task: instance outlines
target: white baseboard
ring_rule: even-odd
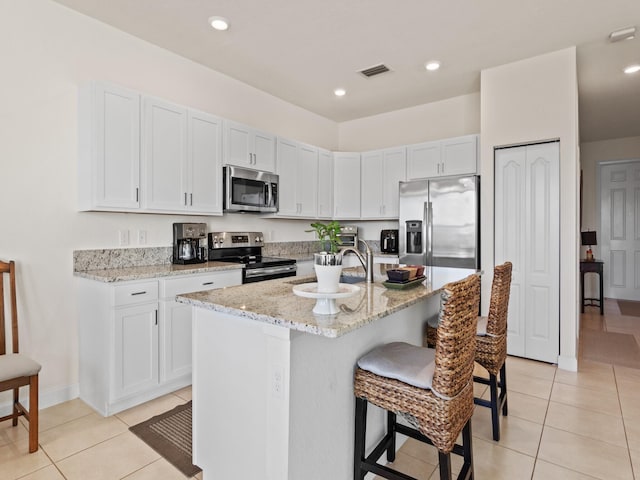
[[[60,387],[40,390],[39,395],[39,410],[56,405],[75,398],[79,397],[79,385],[77,384]],[[8,391],[6,401],[3,397],[0,406],[0,416],[11,414],[12,406],[11,395]],[[28,393],[29,395],[28,388],[20,388],[20,400],[26,408],[29,408]]]
[[[578,366],[577,357],[558,356],[558,368],[569,371],[576,372],[578,371]]]

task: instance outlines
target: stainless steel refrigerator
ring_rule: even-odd
[[[400,263],[446,267],[470,268],[475,269],[480,268],[480,248],[479,199],[480,185],[479,176],[459,176],[438,178],[405,182],[400,182],[399,215],[399,251]]]

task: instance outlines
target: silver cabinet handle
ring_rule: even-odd
[[[187,203],[187,192],[185,192],[184,195],[184,204],[186,207]]]
[[[136,193],[135,191],[136,197],[136,202],[139,202],[139,187],[136,187]]]
[[[190,206],[193,206],[193,193],[190,193]]]
[[[212,281],[208,281],[210,282],[203,282],[202,284],[203,286],[208,285],[212,285],[215,283]]]
[[[133,292],[132,291],[131,296],[143,295],[147,293],[146,291],[140,291],[138,292]]]

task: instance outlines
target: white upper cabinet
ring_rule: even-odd
[[[217,117],[171,104],[154,98],[145,97],[143,118],[144,128],[143,165],[142,169],[145,187],[143,191],[144,205],[145,210],[165,212],[180,212],[197,214],[218,215],[222,214],[221,148],[222,132],[222,121]]]
[[[334,218],[339,219],[360,219],[360,204],[361,200],[360,179],[361,175],[360,170],[360,154],[347,152],[334,152]]]
[[[140,96],[137,92],[98,82],[94,82],[80,89],[79,102],[79,157],[78,173],[79,210],[98,210],[129,211],[139,209],[140,165]]]
[[[185,209],[188,204],[188,193],[186,189],[188,168],[187,163],[187,109],[155,98],[145,97],[143,101],[144,108],[143,113],[144,135],[142,172],[144,180],[143,196],[145,209],[161,211],[173,211]]]
[[[398,218],[399,182],[406,180],[406,151],[404,147],[393,148],[363,153],[361,163],[361,219]]]
[[[333,170],[334,164],[332,152],[322,149],[318,149],[318,197],[317,214],[318,218],[328,219],[332,217],[333,213]]]
[[[318,152],[317,148],[279,137],[277,141],[277,168],[276,172],[279,176],[279,216],[313,218],[317,217],[318,165]]]
[[[442,175],[454,175],[473,174],[477,173],[477,169],[478,135],[469,135],[466,136],[443,140],[442,143]]]
[[[188,173],[187,178],[188,182],[186,190],[189,194],[188,209],[193,213],[222,215],[222,142],[223,122],[221,118],[201,112],[188,110]]]
[[[478,135],[470,135],[443,140],[412,145],[407,146],[407,180],[444,176],[471,174],[477,173]]]
[[[237,166],[270,172],[275,172],[276,139],[274,135],[254,129],[248,126],[228,120],[224,122],[224,164],[236,165]]]
[[[407,146],[407,179],[410,180],[424,178],[434,177],[439,175],[439,168],[441,161],[441,146],[439,141],[434,142],[429,142]]]

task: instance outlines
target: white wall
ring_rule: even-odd
[[[480,93],[474,93],[444,100],[359,119],[339,124],[339,150],[344,151],[363,151],[416,143],[470,134],[476,134],[480,132]]]
[[[578,279],[578,206],[579,184],[576,51],[574,47],[563,50],[481,71],[481,163],[482,187],[481,211],[482,221],[482,267],[485,272],[492,272],[494,264],[494,181],[494,147],[529,143],[542,140],[560,139],[560,350],[559,367],[577,371]],[[487,309],[491,282],[483,282],[483,311]]]
[[[94,79],[109,81],[181,104],[246,123],[271,132],[330,149],[337,149],[338,129],[335,123],[47,0],[0,0],[0,18],[2,73],[0,77],[0,154],[2,186],[0,190],[0,218],[3,224],[0,239],[0,258],[17,260],[18,268],[22,351],[31,355],[44,366],[40,376],[42,406],[64,399],[77,389],[78,369],[77,322],[73,290],[72,251],[76,249],[118,247],[118,229],[129,229],[134,246],[137,229],[148,231],[148,245],[158,246],[171,244],[171,222],[185,220],[206,221],[210,228],[230,230],[261,229],[271,234],[269,240],[313,240],[313,234],[304,233],[309,221],[261,220],[249,215],[227,215],[223,217],[185,217],[166,215],[97,213],[76,212],[77,93],[79,84]]]

